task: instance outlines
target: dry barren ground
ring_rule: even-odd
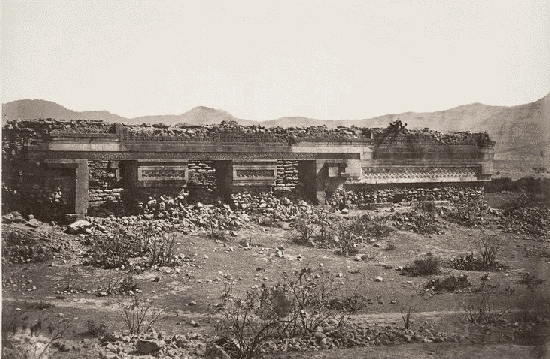
[[[440,274],[431,276],[406,277],[398,269],[427,254],[449,261],[459,255],[478,250],[478,239],[488,231],[446,223],[443,234],[426,236],[394,229],[386,239],[360,244],[359,252],[368,256],[367,261],[338,255],[332,251],[294,244],[296,233],[287,225],[261,226],[253,223],[224,242],[212,240],[204,231],[178,235],[176,251],[192,259],[175,268],[164,267],[146,270],[132,277],[140,287],[136,294],[150,300],[152,311],[162,311],[153,328],[165,338],[186,335],[187,345],[181,350],[163,354],[172,357],[205,357],[206,343],[215,337],[223,293],[238,297],[254,286],[272,285],[280,281],[283,272],[291,273],[305,267],[329,270],[334,282],[343,282],[347,288],[360,287],[361,293],[370,300],[366,306],[351,317],[351,321],[369,327],[403,328],[403,314],[411,308],[412,330],[447,333],[454,338],[452,343],[434,343],[427,337],[419,338],[420,342],[333,349],[264,354],[273,358],[354,358],[358,357],[379,358],[535,358],[547,356],[548,303],[550,264],[550,249],[548,239],[536,240],[524,235],[504,233],[494,228],[488,229],[500,238],[503,244],[496,257],[505,269],[491,272],[460,271],[444,265]],[[105,331],[125,334],[122,305],[129,300],[129,295],[101,295],[108,283],[124,277],[124,270],[107,270],[84,265],[86,248],[84,236],[64,234],[63,228],[44,224],[34,229],[20,223],[2,225],[3,237],[16,230],[32,236],[48,233],[50,240],[64,244],[53,260],[41,263],[11,264],[2,258],[2,331],[11,330],[7,325],[14,322],[18,333],[29,332],[31,326],[43,317],[45,323],[68,323],[60,339],[49,344],[49,358],[145,357],[134,350],[126,351],[110,344],[104,345],[90,330],[91,324],[104,325]],[[479,294],[471,291],[482,283],[508,290],[512,295],[491,297],[491,311],[506,312],[503,323],[495,325],[481,325],[467,320],[468,306],[479,301]],[[452,275],[467,275],[473,286],[455,292],[432,295],[429,299],[410,297],[432,279]],[[520,283],[523,274],[529,272],[545,282],[532,288]],[[395,246],[395,250],[386,250],[388,242]],[[39,332],[51,336],[46,328],[40,328]],[[527,312],[531,322],[524,324]],[[8,353],[4,347],[3,358]],[[482,280],[488,273],[488,281]]]

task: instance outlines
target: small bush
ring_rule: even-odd
[[[494,286],[489,285],[484,277],[479,287],[473,289],[472,292],[476,294],[470,299],[469,303],[465,306],[467,318],[468,321],[479,324],[486,325],[493,325],[499,323],[502,318],[509,310],[509,303],[505,303],[507,299],[512,297],[515,291],[509,287],[506,287],[503,291],[499,291],[498,285]]]
[[[108,330],[106,323],[104,322],[100,322],[102,323],[98,324],[93,320],[91,319],[87,321],[87,329],[86,334],[96,337],[102,337],[106,335]]]
[[[439,274],[440,270],[441,263],[440,259],[437,258],[431,255],[426,255],[425,258],[418,259],[413,262],[413,264],[408,266],[403,269],[403,273],[410,276],[422,276]]]
[[[145,229],[139,234],[130,234],[120,229],[109,237],[97,235],[90,241],[91,247],[88,252],[90,259],[87,264],[107,269],[122,268],[131,268],[130,259],[139,257],[148,258],[141,263],[145,268],[156,266],[175,266],[177,262],[174,256],[177,234],[176,232],[160,234],[149,229]]]
[[[379,239],[386,238],[393,230],[389,225],[388,227],[386,218],[378,217],[374,217],[371,223],[366,226],[366,230],[373,238]]]
[[[334,239],[336,243],[338,255],[339,254],[346,256],[357,254],[359,251],[357,245],[358,240],[356,236],[353,232],[353,227],[346,223],[339,223],[335,229],[335,237]]]
[[[461,255],[451,260],[451,265],[453,268],[458,270],[473,271],[481,270],[481,262],[475,257],[473,253],[469,253],[471,254]]]
[[[482,237],[479,241],[479,247],[480,257],[476,257],[473,253],[459,256],[451,261],[451,266],[457,270],[474,271],[480,271],[495,270],[503,267],[496,260],[498,251],[501,245],[500,241],[495,237],[482,236]]]
[[[145,254],[145,246],[144,241],[136,236],[126,234],[120,231],[116,231],[113,235],[108,237],[102,236],[96,236],[91,242],[92,246],[89,252],[90,259],[87,263],[94,266],[101,267],[106,269],[126,267],[129,265],[129,258],[138,257]],[[142,236],[143,239],[150,238],[147,236]]]
[[[154,238],[150,241],[148,246],[147,251],[149,258],[149,266],[175,266],[177,263],[174,258],[174,254],[176,241],[176,237],[174,233],[166,234]]]
[[[529,290],[535,291],[538,286],[542,285],[545,281],[544,279],[540,279],[536,274],[531,274],[527,272],[528,273],[522,273],[521,276],[519,283],[526,286]]]
[[[127,329],[129,330],[130,334],[137,334],[146,333],[152,330],[154,325],[160,317],[162,310],[158,311],[154,310],[151,302],[136,295],[134,295],[129,302],[121,302],[120,304],[122,311],[122,316]]]
[[[45,302],[41,300],[40,302],[36,303],[37,302],[27,303],[26,308],[28,310],[41,310],[39,311],[50,309],[55,307],[55,304],[47,302]]]
[[[397,249],[396,245],[392,243],[388,243],[385,248],[385,250],[389,251],[391,250],[395,250]]]
[[[295,242],[299,244],[307,244],[313,236],[315,227],[309,220],[308,218],[298,218],[294,223],[294,228],[298,235],[295,239]]]
[[[450,276],[443,278],[432,279],[426,283],[425,288],[427,289],[431,289],[435,292],[453,292],[457,290],[469,287],[471,285],[467,276],[461,275],[457,277],[450,275]]]
[[[413,227],[414,231],[420,234],[426,235],[435,234],[439,232],[436,215],[437,209],[436,204],[432,201],[422,201],[416,205],[416,213],[409,215],[413,223]]]
[[[495,268],[499,266],[496,260],[497,254],[501,246],[501,242],[496,236],[494,237],[486,236],[482,236],[482,237],[479,243],[481,259],[483,266],[487,269]]]

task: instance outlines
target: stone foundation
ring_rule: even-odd
[[[340,196],[356,204],[393,203],[431,198],[445,200],[461,194],[452,190],[440,190],[435,188],[478,187],[491,178],[494,143],[484,134],[463,133],[446,135],[431,131],[412,131],[394,123],[387,129],[338,128],[314,127],[281,129],[225,123],[213,126],[183,126],[106,124],[100,121],[57,121],[51,120],[12,121],[4,127],[2,148],[3,211],[13,209],[29,213],[41,211],[46,218],[51,213],[116,215],[148,211],[157,204],[174,202],[176,206],[200,202],[208,204],[220,202],[231,203],[231,193],[272,193],[276,196],[303,197],[309,202],[322,204],[341,200]]]

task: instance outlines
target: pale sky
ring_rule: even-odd
[[[389,1],[216,1],[46,0],[1,0],[1,67],[2,103],[20,99],[42,99],[55,102],[75,111],[106,110],[128,118],[147,115],[181,114],[199,105],[225,110],[240,119],[267,120],[287,116],[302,116],[320,119],[363,119],[390,113],[436,111],[474,102],[511,106],[536,101],[550,92],[550,0],[490,1]]]

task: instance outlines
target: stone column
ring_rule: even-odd
[[[480,180],[489,181],[493,173],[494,148],[494,146],[486,146],[481,148],[483,158],[481,164]]]
[[[325,160],[315,160],[316,186],[316,204],[324,205],[326,200],[325,183],[328,178],[328,169],[325,165]]]
[[[215,161],[214,165],[216,171],[217,185],[220,198],[226,203],[230,203],[233,184],[233,164],[231,160],[221,160],[219,161]]]
[[[88,161],[84,159],[85,160],[77,160],[75,161],[77,165],[76,169],[75,208],[75,213],[80,217],[86,215],[89,205],[89,176]]]

